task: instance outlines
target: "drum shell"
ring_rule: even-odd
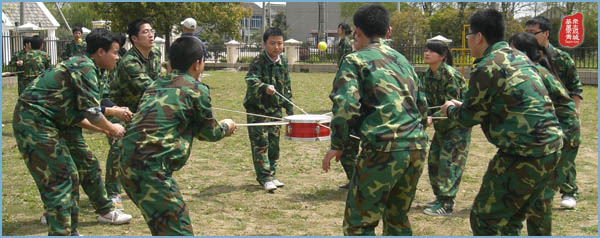
[[[329,140],[331,132],[329,126],[331,119],[329,116],[319,115],[300,115],[288,116],[283,119],[290,123],[285,126],[285,138],[292,140],[299,141],[314,141]]]

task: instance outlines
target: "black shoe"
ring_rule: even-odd
[[[347,183],[338,187],[341,189],[348,190],[349,188],[349,183]]]

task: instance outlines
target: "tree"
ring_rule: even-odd
[[[345,21],[351,20],[356,10],[362,6],[368,4],[379,4],[386,8],[388,11],[392,12],[397,10],[397,3],[395,2],[341,2],[340,5],[340,14],[341,18]],[[401,10],[403,7],[407,7],[410,6],[406,3],[401,3]]]
[[[56,36],[60,39],[72,39],[72,32],[68,30],[65,23],[60,15],[57,10],[56,5],[60,6],[60,8],[72,29],[74,26],[85,27],[92,30],[92,20],[100,20],[101,18],[99,14],[90,5],[90,3],[84,2],[61,2],[56,4],[53,2],[44,2],[45,5],[51,13],[57,20],[61,26],[57,29]]]
[[[390,24],[393,29],[390,37],[393,39],[392,44],[397,48],[406,45],[424,44],[429,32],[428,24],[428,20],[422,12],[417,8],[411,6],[407,6],[403,8],[402,7],[400,12],[393,12],[391,15]]]
[[[274,17],[272,26],[278,28],[282,30],[284,35],[284,39],[287,39],[287,33],[288,27],[286,19],[286,14],[285,16],[284,12],[278,12]]]
[[[145,18],[151,21],[154,29],[161,35],[165,36],[165,41],[170,42],[170,34],[173,30],[173,26],[178,26],[181,21],[186,18],[191,17],[195,19],[202,30],[200,38],[206,41],[214,43],[222,43],[225,38],[235,39],[239,40],[241,27],[239,23],[243,18],[250,16],[250,10],[245,8],[241,2],[131,2],[119,2],[115,3],[99,2],[90,3],[95,10],[98,11],[101,17],[112,21],[112,27],[113,31],[117,31],[126,32],[128,22],[138,18]],[[179,27],[174,31],[180,31]]]

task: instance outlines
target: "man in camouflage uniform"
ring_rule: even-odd
[[[155,80],[146,90],[140,101],[139,110],[127,127],[127,132],[121,141],[122,145],[120,168],[120,175],[124,190],[141,211],[152,235],[175,236],[194,235],[188,209],[173,177],[173,173],[183,167],[189,158],[194,136],[199,140],[214,142],[232,134],[236,128],[235,124],[230,118],[217,123],[212,113],[208,86],[197,80],[204,68],[203,50],[200,41],[194,37],[180,37],[172,44],[169,59],[172,68],[171,72]]]
[[[547,186],[543,193],[542,198],[532,208],[532,215],[527,217],[527,227],[529,235],[538,236],[552,236],[551,222],[553,197],[559,184],[558,177],[560,174],[559,168],[564,162],[565,158],[562,153],[568,150],[573,145],[579,145],[580,141],[580,123],[575,103],[569,95],[567,90],[556,77],[557,74],[550,61],[546,58],[547,52],[542,55],[539,49],[540,47],[534,35],[529,33],[524,32],[513,35],[509,40],[511,47],[526,53],[531,60],[536,63],[536,68],[541,74],[543,83],[547,90],[555,108],[555,113],[559,121],[561,129],[565,135],[564,146],[561,151],[561,157],[554,174],[551,186]]]
[[[117,124],[113,124],[106,120],[101,113],[100,102],[100,90],[97,86],[100,75],[100,69],[112,69],[117,58],[118,45],[114,40],[110,31],[103,29],[96,29],[90,33],[87,39],[90,46],[86,55],[72,58],[68,61],[62,62],[52,70],[45,72],[32,83],[21,95],[15,107],[13,122],[13,128],[18,147],[37,186],[46,209],[46,215],[48,222],[48,235],[77,235],[78,215],[79,184],[76,168],[64,143],[65,135],[60,129],[65,126],[77,125],[84,128],[107,133],[118,138],[124,134],[124,128]],[[109,216],[110,219],[121,221],[132,217],[124,217],[114,210]]]
[[[542,16],[538,16],[526,22],[526,32],[534,34],[540,45],[545,47],[556,67],[557,74],[558,78],[563,84],[567,90],[570,97],[574,100],[578,113],[580,113],[580,100],[582,100],[582,85],[579,79],[576,68],[575,63],[568,53],[564,52],[550,44],[548,39],[551,29],[551,25],[548,19]],[[576,199],[578,195],[578,188],[576,184],[576,172],[575,161],[579,148],[579,144],[565,144],[565,148],[561,152],[561,164],[557,167],[560,193],[562,194],[562,199],[561,206],[567,208],[574,208],[576,205]]]
[[[27,52],[24,58],[22,67],[24,72],[24,80],[18,81],[19,87],[23,89],[30,85],[32,81],[46,70],[51,68],[51,61],[49,55],[44,51],[40,50],[42,46],[43,42],[42,38],[36,35],[30,38],[30,42],[31,50]]]
[[[74,27],[72,30],[74,39],[66,45],[61,55],[61,60],[66,60],[73,56],[80,56],[84,54],[86,47],[86,42],[81,39],[82,33],[82,29],[79,27]]]
[[[23,62],[25,58],[27,52],[31,50],[31,48],[30,41],[31,37],[24,37],[23,39],[23,43],[24,47],[23,49],[15,53],[14,54],[9,62],[9,66],[14,68],[15,72],[23,71]],[[19,95],[24,91],[25,87],[26,86],[20,82],[25,82],[24,73],[18,73],[17,76],[18,89],[18,93]]]
[[[159,75],[161,68],[161,54],[157,47],[155,47],[154,40],[155,32],[149,21],[142,19],[137,19],[129,23],[127,33],[132,46],[130,50],[121,58],[117,67],[117,76],[110,83],[110,88],[109,97],[117,106],[127,107],[130,111],[135,113],[137,111],[140,98],[146,89]],[[123,209],[122,202],[120,197],[121,189],[121,185],[118,179],[119,156],[120,150],[116,140],[109,138],[110,148],[106,163],[105,185],[108,195],[113,201],[119,209]],[[112,118],[111,122],[117,122],[116,118]]]
[[[375,228],[383,217],[383,235],[413,235],[407,214],[413,201],[419,178],[422,172],[427,140],[425,129],[427,110],[427,104],[424,94],[420,93],[416,73],[405,57],[384,43],[384,39],[389,23],[389,14],[386,9],[378,5],[368,5],[360,8],[354,15],[357,51],[345,56],[336,75],[331,96],[333,117],[331,123],[331,147],[322,161],[323,170],[329,171],[330,161],[334,156],[339,161],[345,143],[349,138],[351,131],[358,131],[361,139],[361,150],[350,183],[350,189],[348,193],[343,224],[344,235],[375,235]]]
[[[471,138],[471,127],[458,127],[449,120],[435,120],[433,123],[435,131],[430,147],[427,162],[430,183],[436,199],[426,204],[425,214],[436,216],[447,216],[452,214],[456,196],[462,176],[468,154],[468,148]],[[429,107],[441,106],[446,101],[453,99],[461,100],[466,90],[466,80],[452,66],[452,55],[447,44],[439,40],[429,39],[425,47],[424,58],[429,67],[420,77]],[[429,114],[440,118],[439,108],[429,109]]]
[[[293,115],[293,105],[283,98],[283,96],[290,100],[292,96],[291,85],[288,68],[287,59],[282,53],[283,49],[283,34],[281,30],[277,28],[268,28],[263,35],[264,47],[266,48],[250,62],[249,70],[245,78],[247,85],[247,89],[243,105],[248,113],[258,114],[273,117],[282,118],[282,107],[285,108],[288,115]],[[279,155],[279,146],[280,130],[281,126],[255,126],[248,127],[249,137],[251,144],[253,163],[257,177],[256,179],[268,192],[284,186],[276,177]],[[272,121],[271,119],[248,115],[247,120],[248,123],[260,123]]]
[[[476,59],[470,75],[469,85],[462,102],[454,100],[445,102],[441,110],[448,118],[465,127],[471,127],[479,123],[487,139],[499,149],[490,162],[470,213],[470,223],[474,235],[519,235],[526,212],[541,199],[542,192],[549,185],[562,148],[562,133],[547,91],[538,72],[532,62],[521,52],[510,48],[504,40],[504,21],[501,12],[491,9],[477,11],[470,19],[470,33],[468,33],[468,43],[471,53]],[[534,214],[540,216],[544,214]]]

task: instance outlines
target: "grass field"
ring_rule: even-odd
[[[192,149],[191,158],[183,169],[174,174],[189,209],[194,229],[196,235],[343,235],[341,227],[346,194],[346,190],[339,190],[338,186],[346,182],[345,176],[339,164],[333,164],[333,170],[325,174],[321,168],[321,160],[328,148],[330,141],[314,142],[299,142],[281,139],[281,156],[278,178],[287,185],[273,194],[266,193],[255,180],[246,128],[239,128],[236,134],[217,143],[195,142]],[[11,122],[17,91],[16,87],[2,90],[2,204],[2,235],[37,236],[47,234],[47,228],[39,223],[42,207],[38,191],[24,163],[20,158],[12,130]],[[598,126],[598,96],[596,87],[585,87],[582,110],[583,140],[577,160],[578,184],[580,188],[580,197],[574,210],[559,209],[560,195],[555,196],[553,215],[553,235],[598,236],[598,230]],[[424,204],[434,199],[425,167],[418,185],[418,190],[409,215],[415,235],[451,236],[472,235],[469,223],[470,206],[479,188],[483,173],[496,150],[485,138],[478,125],[473,131],[470,153],[458,195],[454,214],[449,217],[434,217],[423,214]],[[331,103],[328,98],[334,74],[292,73],[294,102],[310,113],[324,113],[331,111]],[[114,226],[99,224],[88,199],[81,188],[79,232],[84,235],[151,235],[139,211],[123,192],[125,211],[134,217],[129,225]],[[228,109],[243,110],[242,103],[245,92],[244,71],[238,73],[210,71],[204,82],[210,85],[213,106]],[[100,134],[85,134],[86,139],[104,169],[108,147],[105,137]],[[239,123],[245,123],[245,115],[215,110],[216,119],[232,118]],[[380,224],[376,234],[382,234]],[[430,127],[427,132],[432,135],[433,131]]]

